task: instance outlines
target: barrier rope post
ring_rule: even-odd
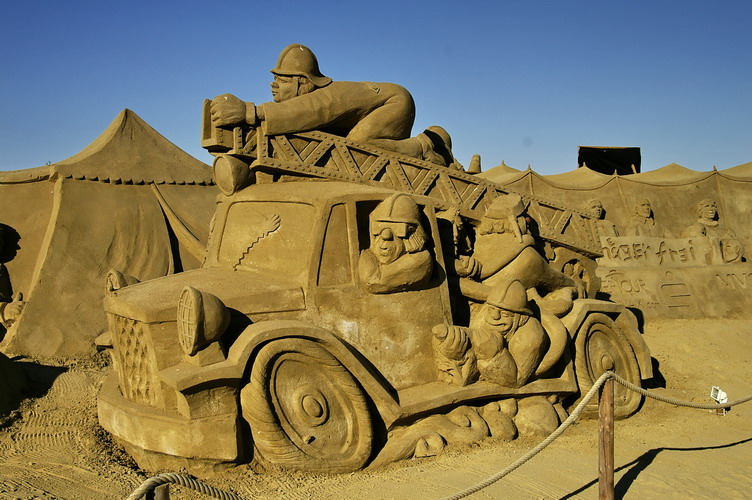
[[[170,500],[170,493],[169,484],[163,484],[158,486],[157,486],[151,491],[146,494],[145,499],[148,500]]]
[[[601,387],[599,393],[599,500],[614,500],[614,379],[610,376]]]

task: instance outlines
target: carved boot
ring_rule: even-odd
[[[436,164],[444,166],[450,166],[454,161],[451,149],[451,137],[442,127],[436,126],[430,126],[422,133],[417,136],[423,149],[422,155],[424,160]]]

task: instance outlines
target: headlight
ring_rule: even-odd
[[[139,283],[139,280],[133,276],[127,275],[117,270],[113,269],[108,272],[105,281],[105,292],[109,295],[118,290],[134,284]]]
[[[228,196],[253,183],[254,177],[248,163],[236,157],[228,155],[220,155],[214,161],[214,179],[216,184],[224,194]]]
[[[229,311],[219,298],[211,294],[200,291],[187,285],[181,293],[177,310],[177,326],[179,342],[185,354],[192,356],[205,347],[218,339],[224,332],[229,324],[230,316]]]

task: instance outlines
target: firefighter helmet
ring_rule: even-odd
[[[393,222],[417,225],[420,223],[420,210],[417,204],[411,197],[404,193],[395,193],[383,201],[374,211],[373,216],[374,220],[385,222]]]
[[[374,210],[371,215],[371,220],[377,222],[388,223],[397,236],[404,239],[414,232],[414,228],[420,226],[420,210],[417,204],[411,197],[404,193],[395,193],[380,203]]]
[[[300,44],[291,44],[284,48],[279,57],[275,68],[271,70],[272,74],[283,76],[305,76],[317,87],[323,87],[331,83],[331,79],[321,74],[316,57],[308,47]]]
[[[486,301],[487,304],[506,310],[530,316],[532,316],[532,312],[528,307],[528,302],[525,288],[519,280],[503,280],[494,286]]]

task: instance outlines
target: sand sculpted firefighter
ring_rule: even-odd
[[[388,293],[418,288],[426,283],[430,279],[433,268],[433,257],[426,248],[427,235],[421,224],[419,207],[411,197],[403,193],[395,193],[379,204],[370,215],[369,225],[370,229],[370,247],[361,253],[359,261],[359,275],[363,288],[372,293]]]
[[[508,387],[519,387],[527,383],[536,372],[540,373],[542,363],[550,345],[549,338],[527,299],[526,290],[519,280],[503,280],[496,285],[479,311],[471,320],[469,328],[453,325],[439,325],[433,328],[435,357],[440,380],[458,385],[466,385],[480,379]],[[543,370],[553,364],[557,360],[548,360]]]
[[[455,163],[451,151],[451,139],[444,129],[435,125],[415,137],[410,137],[415,115],[415,104],[409,92],[401,86],[391,83],[333,81],[321,73],[316,56],[307,46],[292,43],[282,51],[272,72],[274,77],[271,87],[273,101],[256,106],[253,102],[245,102],[231,94],[223,94],[213,99],[211,106],[212,124],[222,127],[241,125],[263,126],[266,134],[273,135],[319,130],[441,165],[462,167]]]

